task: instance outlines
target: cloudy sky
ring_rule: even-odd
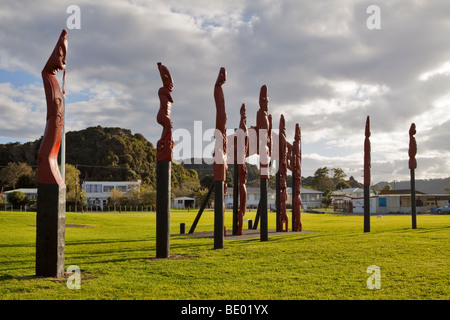
[[[162,85],[156,62],[161,62],[168,67],[174,80],[172,119],[179,141],[186,139],[198,145],[203,139],[203,147],[211,141],[201,135],[215,126],[215,109],[213,89],[220,67],[226,67],[228,77],[224,90],[229,129],[239,126],[239,105],[246,103],[249,126],[255,125],[260,86],[267,84],[270,98],[269,109],[277,129],[281,113],[286,119],[288,140],[293,140],[295,122],[302,128],[303,176],[313,175],[318,167],[339,167],[362,182],[364,130],[366,116],[371,118],[372,182],[409,179],[408,160],[409,126],[414,122],[417,127],[418,159],[417,179],[450,177],[450,2],[421,0],[363,1],[343,0],[335,1],[177,0],[169,0],[33,1],[2,0],[0,10],[0,143],[33,141],[43,135],[46,115],[45,97],[40,73],[69,17],[67,7],[74,4],[80,8],[80,29],[69,29],[66,84],[66,131],[78,130],[95,125],[121,127],[142,134],[156,145],[162,129],[155,121],[160,102],[156,93]],[[367,12],[369,5],[377,5],[380,10],[378,20],[373,11]],[[369,29],[367,21],[379,21],[380,29]],[[201,134],[194,135],[194,123],[201,124]]]

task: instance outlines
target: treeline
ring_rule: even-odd
[[[66,164],[72,164],[79,172],[79,183],[86,181],[135,181],[140,180],[147,190],[156,190],[156,148],[140,133],[133,134],[130,130],[119,128],[113,128],[97,126],[78,131],[66,132]],[[24,144],[18,143],[0,144],[0,189],[7,190],[18,188],[28,188],[37,187],[36,173],[37,169],[37,157],[42,138]],[[193,170],[187,170],[182,165],[176,163],[172,164],[172,191],[176,197],[191,194],[200,187],[197,172]]]

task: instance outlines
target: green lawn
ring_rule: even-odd
[[[418,229],[411,230],[411,216],[399,215],[371,216],[371,233],[363,233],[363,217],[334,214],[302,214],[304,230],[315,232],[301,234],[291,233],[281,236],[271,236],[268,242],[260,242],[259,239],[235,240],[226,236],[224,249],[213,250],[213,239],[171,236],[171,259],[155,259],[155,213],[67,213],[66,224],[87,225],[86,227],[66,227],[65,266],[76,265],[81,268],[81,290],[69,290],[64,279],[38,278],[34,276],[35,246],[35,212],[0,212],[0,299],[220,299],[251,300],[268,299],[310,300],[321,299],[411,299],[448,300],[450,296],[449,281],[450,215],[418,215]],[[172,234],[179,233],[179,224],[185,221],[187,233],[197,212],[172,211],[171,216]],[[378,265],[381,271],[381,289],[368,289],[366,282],[370,274],[366,272],[370,265]],[[213,212],[205,211],[196,231],[213,230]],[[231,212],[226,211],[226,227],[231,230]],[[269,213],[270,228],[275,228],[275,213]],[[253,220],[255,212],[249,212],[245,217]]]

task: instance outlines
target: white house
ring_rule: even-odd
[[[172,199],[172,208],[184,209],[185,208],[194,208],[196,204],[195,198],[187,197],[180,197]]]
[[[82,186],[82,188],[86,193],[87,201],[90,206],[94,207],[99,208],[103,211],[103,207],[107,205],[108,199],[111,195],[111,191],[115,190],[125,194],[129,193],[132,189],[139,188],[141,184],[141,181],[132,182],[128,181],[85,181]]]
[[[8,194],[13,193],[11,192],[19,191],[25,194],[26,198],[29,200],[37,200],[37,188],[22,188],[18,189],[6,191],[4,193],[6,197],[6,199],[8,198]]]
[[[321,206],[322,202],[323,192],[311,189],[301,188],[301,194],[302,204],[305,206]],[[260,200],[260,187],[247,187],[247,208],[257,208]],[[267,202],[268,208],[276,209],[275,200],[276,202],[276,191],[270,188],[267,188]],[[229,189],[225,198],[225,204],[227,208],[231,208],[233,205],[233,188]],[[288,187],[287,190],[288,197],[287,204],[292,204],[292,188]]]

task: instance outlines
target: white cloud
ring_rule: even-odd
[[[450,43],[446,40],[450,26],[447,21],[450,5],[447,1],[412,1],[397,0],[381,4],[382,30],[368,30],[366,26],[366,8],[373,2],[347,0],[333,1],[214,1],[200,0],[190,1],[160,0],[144,1],[77,1],[81,10],[81,30],[69,30],[69,48],[67,60],[67,130],[77,130],[90,125],[119,126],[141,133],[155,144],[162,130],[155,120],[159,104],[157,93],[161,83],[156,65],[159,60],[168,67],[174,79],[172,119],[175,127],[191,130],[195,121],[203,121],[204,130],[214,127],[214,113],[213,86],[221,65],[227,68],[228,80],[224,87],[229,129],[239,124],[239,108],[242,102],[247,104],[248,125],[255,125],[260,85],[268,84],[270,99],[269,111],[273,114],[274,126],[278,126],[280,113],[285,115],[288,138],[292,140],[295,122],[301,125],[305,162],[304,172],[313,172],[319,167],[328,164],[348,169],[357,179],[360,170],[365,119],[369,114],[372,122],[373,177],[404,176],[408,174],[404,162],[407,156],[408,130],[412,121],[416,123],[419,149],[429,154],[418,153],[429,169],[420,171],[425,175],[450,176],[450,168],[443,159],[448,157],[447,146],[450,95],[448,85]],[[37,77],[51,52],[68,16],[66,10],[71,1],[32,1],[24,5],[16,1],[2,1],[0,12],[0,70],[27,72]],[[41,82],[25,86],[14,86],[5,78],[0,87],[1,137],[5,139],[34,139],[42,135],[45,118],[45,98]],[[24,127],[10,125],[15,122],[23,123]],[[30,119],[23,114],[33,114]]]

